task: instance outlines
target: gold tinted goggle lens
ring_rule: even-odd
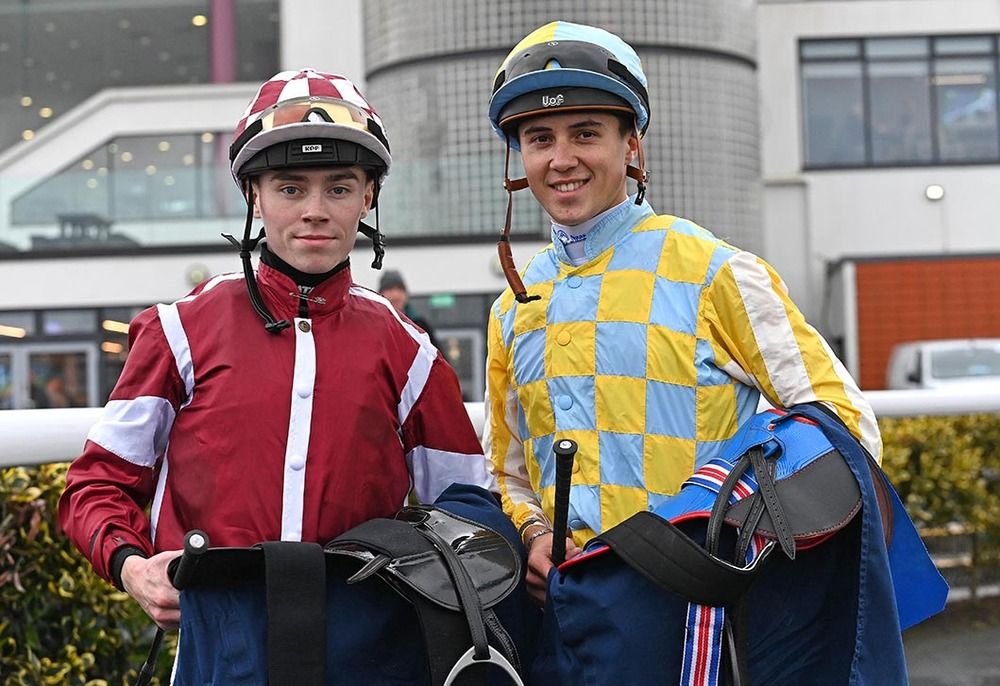
[[[260,118],[263,131],[290,124],[314,122],[319,123],[325,122],[355,127],[366,131],[369,115],[356,106],[342,100],[332,99],[304,98],[282,103]]]

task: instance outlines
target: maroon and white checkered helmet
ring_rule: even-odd
[[[230,152],[232,174],[239,185],[250,175],[269,169],[310,166],[357,165],[375,169],[379,184],[388,173],[391,163],[388,143],[380,117],[353,82],[343,76],[307,69],[280,72],[262,85],[237,124]]]

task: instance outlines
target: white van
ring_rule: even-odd
[[[978,338],[970,339],[928,340],[903,343],[894,347],[887,368],[887,388],[892,389],[957,387],[961,386],[993,384],[1000,385],[1000,338]]]

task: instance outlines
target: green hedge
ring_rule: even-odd
[[[3,686],[48,685],[124,686],[132,684],[151,643],[155,628],[136,603],[96,576],[89,565],[57,527],[56,505],[64,484],[66,464],[55,464],[32,468],[11,468],[0,471],[0,608],[0,682]],[[170,647],[161,654],[160,675],[169,673]]]
[[[0,632],[0,682],[2,686],[54,684],[123,686],[131,684],[152,640],[154,627],[137,605],[98,578],[58,529],[55,519],[56,504],[64,483],[66,465],[58,464],[32,468],[12,468],[0,471]],[[982,559],[1000,560],[1000,416],[979,415],[950,418],[914,418],[880,421],[885,444],[884,465],[915,521],[924,528],[960,523],[979,533]],[[162,653],[159,674],[168,674],[173,635]]]
[[[974,531],[978,539],[979,562],[1000,562],[1000,415],[968,415],[955,417],[919,417],[900,419],[884,419],[880,421],[883,438],[883,468],[894,484],[911,516],[919,526],[926,528],[961,524]]]

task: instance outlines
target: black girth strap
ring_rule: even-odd
[[[639,512],[596,538],[605,543],[630,566],[657,585],[699,604],[716,607],[730,606],[742,597],[753,581],[757,567],[767,556],[770,546],[749,567],[741,568],[723,561],[711,555],[671,523],[650,512]]]
[[[325,684],[326,618],[326,570],[323,549],[319,544],[294,542],[268,542],[262,544],[265,567],[267,622],[268,686],[320,686]]]

